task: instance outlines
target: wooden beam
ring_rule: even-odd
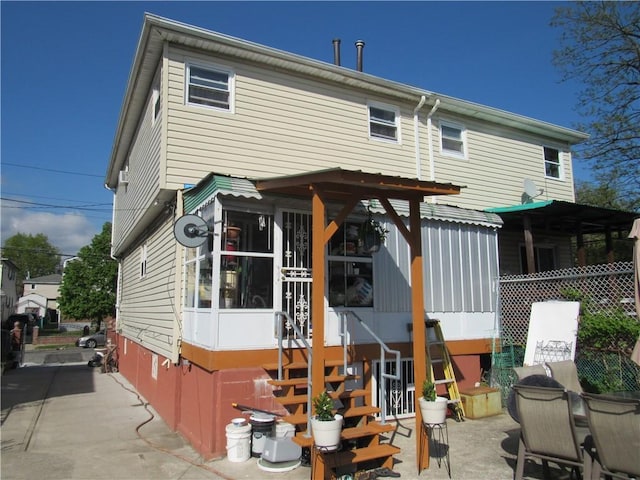
[[[576,228],[576,241],[577,251],[576,253],[578,266],[582,267],[586,266],[586,253],[584,241],[584,236],[582,230],[582,223],[578,221]]]
[[[535,262],[533,239],[532,230],[531,220],[530,216],[526,215],[523,218],[524,236],[527,267],[527,273],[530,274],[536,273]]]
[[[413,248],[413,237],[402,220],[393,207],[388,199],[389,198],[381,197],[377,200],[379,200],[385,209],[386,213],[391,217],[395,225],[403,236],[409,245],[410,249]]]
[[[412,320],[413,330],[414,381],[416,392],[414,400],[415,405],[415,417],[416,457],[418,473],[429,466],[429,448],[428,441],[423,445],[423,431],[424,427],[419,406],[419,393],[426,378],[426,330],[424,320],[424,308],[422,255],[421,236],[420,201],[413,199],[410,203],[410,221],[411,275]]]
[[[614,251],[613,247],[612,230],[610,225],[605,226],[605,235],[606,257],[608,263],[614,263],[615,259]]]
[[[325,358],[325,320],[324,316],[326,241],[325,229],[326,225],[326,207],[319,189],[314,188],[312,200],[312,281],[311,308],[311,319],[313,327],[313,336],[312,343],[313,347],[312,360],[312,383],[311,394],[313,399],[324,390],[325,378],[324,372]]]

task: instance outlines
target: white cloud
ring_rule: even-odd
[[[39,213],[27,212],[18,208],[5,208],[4,204],[2,209],[1,230],[2,245],[10,237],[18,233],[35,235],[41,233],[47,236],[49,243],[57,247],[62,254],[75,254],[82,247],[91,243],[92,239],[100,230],[93,225],[85,216],[76,214],[56,214],[43,212]]]

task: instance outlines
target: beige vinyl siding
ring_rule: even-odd
[[[130,250],[122,263],[122,289],[119,308],[119,326],[124,336],[168,358],[172,358],[173,347],[177,341],[174,337],[174,329],[178,316],[175,298],[176,265],[183,263],[175,261],[176,244],[173,234],[173,219],[168,217],[146,238],[147,252],[147,275],[140,279],[140,251],[141,245],[137,245]]]
[[[114,200],[115,217],[114,221],[115,229],[112,240],[114,252],[118,252],[120,248],[125,242],[135,226],[156,198],[160,187],[161,177],[161,137],[163,118],[165,114],[164,101],[158,118],[153,123],[153,93],[151,89],[144,115],[141,120],[128,157],[129,175],[129,185],[120,184],[117,189]]]
[[[268,71],[240,63],[230,64],[172,50],[169,65],[169,104],[167,154],[168,186],[179,186],[197,181],[210,171],[258,178],[267,176],[282,175],[339,166],[346,168],[408,176],[415,176],[412,106],[400,105],[382,98],[372,98],[350,90],[275,71]],[[235,75],[235,113],[222,111],[184,104],[185,63],[190,60],[234,69]],[[376,101],[401,108],[400,144],[370,139],[367,101]]]
[[[571,165],[571,158],[566,146],[511,130],[468,120],[462,120],[446,117],[446,120],[462,124],[466,129],[467,159],[450,156],[440,153],[440,119],[433,120],[432,134],[434,141],[435,181],[450,182],[466,186],[459,196],[445,198],[440,201],[466,208],[482,209],[499,206],[517,205],[521,203],[525,177],[533,180],[539,188],[543,188],[545,193],[536,200],[545,200],[552,199],[570,201],[574,201]],[[552,180],[545,178],[543,154],[543,144],[559,150],[563,157],[563,167],[565,174],[563,180]]]

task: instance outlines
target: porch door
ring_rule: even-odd
[[[283,240],[282,253],[282,308],[296,324],[305,338],[311,338],[312,327],[311,322],[311,288],[312,284],[311,253],[312,226],[310,214],[290,211],[282,211],[282,236]],[[295,334],[289,326],[289,336],[294,338]]]

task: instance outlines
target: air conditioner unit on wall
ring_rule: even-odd
[[[119,172],[119,183],[125,185],[127,185],[129,182],[129,172],[125,170],[123,170]]]

